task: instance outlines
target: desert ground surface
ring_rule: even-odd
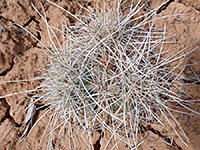
[[[9,82],[1,82],[1,81],[22,80],[36,77],[41,73],[37,69],[42,67],[46,60],[46,56],[43,52],[43,46],[32,36],[15,24],[18,24],[25,28],[46,45],[49,41],[45,23],[32,6],[32,3],[41,13],[43,10],[42,5],[46,13],[47,19],[49,24],[54,27],[61,28],[61,22],[64,21],[69,25],[73,23],[73,19],[61,9],[57,8],[44,0],[0,0],[0,92],[0,96],[20,91],[35,89],[42,81],[27,81],[11,83]],[[188,15],[169,17],[156,23],[156,27],[162,27],[165,23],[168,34],[173,35],[172,40],[176,42],[176,44],[168,44],[167,48],[173,50],[172,53],[176,53],[188,45],[188,49],[192,49],[198,47],[195,51],[188,55],[185,60],[185,64],[194,63],[191,68],[187,67],[183,73],[193,75],[193,71],[200,76],[200,0],[171,0],[158,12],[158,16],[163,16],[184,13]],[[19,139],[23,133],[23,125],[25,121],[26,111],[27,113],[26,107],[28,104],[28,98],[26,94],[20,94],[0,99],[0,150],[30,150],[47,149],[47,139],[40,143],[45,127],[48,122],[48,116],[41,119],[33,129],[27,139],[19,143]],[[146,150],[196,150],[200,149],[200,115],[190,116],[178,114],[176,119],[178,120],[190,140],[187,147],[184,145],[169,126],[163,127],[147,127],[144,134],[145,140],[145,144],[143,144],[137,149]],[[85,3],[92,5],[94,1],[84,0],[52,0],[75,15]],[[94,133],[94,150],[103,150],[105,147],[105,142],[110,133],[104,133],[103,137],[98,133]],[[185,87],[185,90],[196,99],[200,99],[200,83],[198,82],[195,84]],[[163,0],[144,0],[145,6],[147,8],[154,8],[165,1]],[[59,138],[54,138],[52,141],[54,149],[66,149]],[[86,150],[87,148],[80,139],[77,145],[77,150]],[[36,120],[46,111],[44,110],[37,111]],[[128,149],[126,145],[122,143],[117,148],[123,150]],[[200,108],[195,106],[194,110],[200,113]],[[110,141],[110,145],[114,144],[114,141]],[[168,143],[162,142],[168,140]],[[148,11],[144,9],[143,12]]]

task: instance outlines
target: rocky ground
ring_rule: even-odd
[[[41,13],[44,7],[48,21],[48,23],[60,29],[63,20],[69,25],[74,22],[70,16],[60,9],[55,7],[43,0],[0,0],[0,96],[18,92],[19,91],[30,90],[39,85],[42,81],[27,81],[10,83],[1,81],[20,80],[36,77],[41,73],[37,70],[45,63],[46,57],[43,52],[43,46],[32,36],[17,26],[18,24],[30,31],[36,37],[46,45],[49,39],[47,37],[46,25],[42,19],[32,7],[31,2]],[[188,13],[186,15],[170,17],[158,22],[155,26],[162,27],[166,23],[167,31],[170,35],[176,35],[171,39],[179,44],[168,44],[167,48],[172,50],[172,53],[176,53],[180,50],[187,46],[189,50],[198,47],[197,50],[187,56],[185,63],[191,63],[200,62],[200,0],[170,0],[158,13],[159,16],[171,15],[173,14]],[[22,135],[21,128],[25,120],[26,109],[28,99],[26,94],[21,94],[0,99],[0,150],[29,150],[46,149],[47,141],[42,144],[40,142],[45,126],[48,122],[48,118],[43,118],[34,128],[26,140],[19,143],[20,136]],[[177,118],[190,140],[189,146],[187,147],[177,138],[170,127],[160,128],[153,128],[149,127],[145,129],[145,143],[138,149],[165,150],[171,150],[175,149],[180,150],[198,150],[200,146],[199,138],[200,140],[200,116],[191,116],[181,115]],[[57,4],[61,6],[74,14],[77,12],[84,3],[84,1],[80,0],[73,1],[69,0],[59,0]],[[94,136],[94,146],[96,150],[101,149],[103,150],[105,146],[105,142],[110,133],[105,133],[104,137],[100,137],[97,132]],[[184,88],[196,99],[200,99],[200,83],[197,83]],[[196,63],[190,68],[185,68],[187,69],[183,72],[188,75],[192,74],[192,69],[198,74],[200,74],[200,64]],[[155,8],[158,4],[157,0],[146,0],[146,7]],[[56,149],[65,149],[59,139],[52,139]],[[82,143],[80,139],[77,149],[87,149]],[[44,110],[37,111],[37,119],[43,114]],[[169,136],[172,139],[171,144],[162,142],[167,140]],[[119,144],[119,149],[127,149],[125,144]],[[193,108],[197,111],[200,111],[199,108]],[[159,3],[164,2],[164,0],[160,0]],[[115,143],[112,140],[111,145]]]

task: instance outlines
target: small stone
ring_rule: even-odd
[[[185,11],[181,10],[180,9],[179,13],[183,13]]]

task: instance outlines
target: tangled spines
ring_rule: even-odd
[[[147,14],[139,14],[144,6],[142,3],[126,5],[119,1],[110,5],[106,3],[101,7],[98,3],[94,9],[83,8],[89,15],[72,15],[78,22],[73,26],[64,26],[65,31],[61,31],[64,42],[58,47],[54,46],[56,41],[52,41],[51,48],[48,49],[49,53],[49,60],[42,76],[44,81],[38,89],[39,94],[35,95],[35,103],[40,101],[46,106],[48,106],[48,112],[51,116],[49,125],[52,129],[49,134],[53,135],[54,130],[68,126],[68,137],[72,139],[75,146],[75,135],[81,132],[88,133],[88,141],[85,141],[89,148],[93,150],[91,132],[99,131],[103,132],[108,131],[112,135],[108,141],[115,137],[119,141],[124,142],[131,148],[137,147],[142,140],[138,142],[138,136],[141,132],[141,125],[159,124],[163,126],[162,119],[165,118],[171,126],[172,125],[169,117],[178,124],[171,112],[174,108],[169,106],[177,105],[189,109],[185,103],[189,102],[173,91],[178,90],[179,76],[174,70],[178,67],[179,63],[173,67],[169,67],[170,63],[182,59],[186,54],[180,56],[174,55],[168,58],[161,57],[168,51],[163,50],[163,45],[166,39],[166,28],[161,29],[155,28],[154,23],[156,19],[156,10],[150,10]],[[51,27],[47,25],[48,32],[53,32]],[[181,138],[178,132],[173,128],[177,135]],[[56,126],[58,119],[61,123]],[[51,2],[53,5],[57,5]]]

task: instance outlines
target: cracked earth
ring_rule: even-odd
[[[32,36],[18,26],[19,25],[25,28],[32,33],[37,38],[47,45],[49,40],[46,37],[48,36],[45,23],[33,8],[31,4],[32,2],[41,13],[43,4],[48,20],[48,23],[54,27],[61,28],[61,21],[65,21],[69,25],[73,23],[73,19],[63,11],[51,5],[44,0],[13,0],[0,0],[0,81],[21,80],[37,77],[41,72],[37,69],[42,67],[46,60],[46,57],[43,53],[43,46]],[[170,44],[164,47],[172,50],[172,53],[176,53],[187,45],[189,49],[198,48],[196,51],[187,56],[185,63],[187,64],[196,62],[200,62],[200,0],[170,0],[158,10],[158,16],[163,16],[184,13],[188,15],[170,17],[156,23],[156,27],[163,27],[164,23],[166,23],[167,31],[169,35],[176,35],[171,39],[178,44]],[[31,150],[46,149],[47,143],[46,139],[41,145],[40,141],[43,132],[48,121],[48,117],[41,119],[30,134],[26,140],[19,143],[19,140],[22,133],[20,128],[23,124],[25,120],[26,109],[29,99],[29,95],[25,94],[19,94],[0,99],[0,150]],[[186,147],[174,133],[170,127],[159,127],[143,126],[145,140],[145,144],[137,148],[143,150],[149,149],[154,150],[198,150],[200,146],[199,138],[200,139],[200,116],[189,116],[177,114],[177,118],[190,140],[188,147]],[[0,82],[0,96],[18,92],[19,91],[31,90],[38,86],[43,81],[25,81],[21,82]],[[101,150],[105,149],[105,141],[110,137],[109,133],[103,133],[100,131],[93,134],[94,150]],[[74,14],[77,12],[84,3],[82,0],[72,1],[59,0],[57,4],[61,6]],[[200,84],[198,81],[197,83],[183,88],[196,99],[200,99]],[[193,76],[193,71],[200,75],[200,64],[197,63],[185,69],[184,74],[189,76]],[[147,9],[150,8],[154,8],[166,0],[144,0]],[[60,139],[56,138],[52,140],[55,149],[65,149]],[[77,142],[78,142],[77,149],[84,150],[88,148],[83,143],[79,137]],[[117,149],[128,149],[125,143],[120,143]],[[36,119],[40,117],[44,112],[44,110],[39,110],[36,115]],[[113,138],[107,148],[108,149],[114,145],[116,141]],[[200,108],[194,108],[196,111],[200,112]],[[194,81],[191,78],[191,81],[183,81],[189,83]],[[87,1],[92,3],[92,1],[87,0]]]

